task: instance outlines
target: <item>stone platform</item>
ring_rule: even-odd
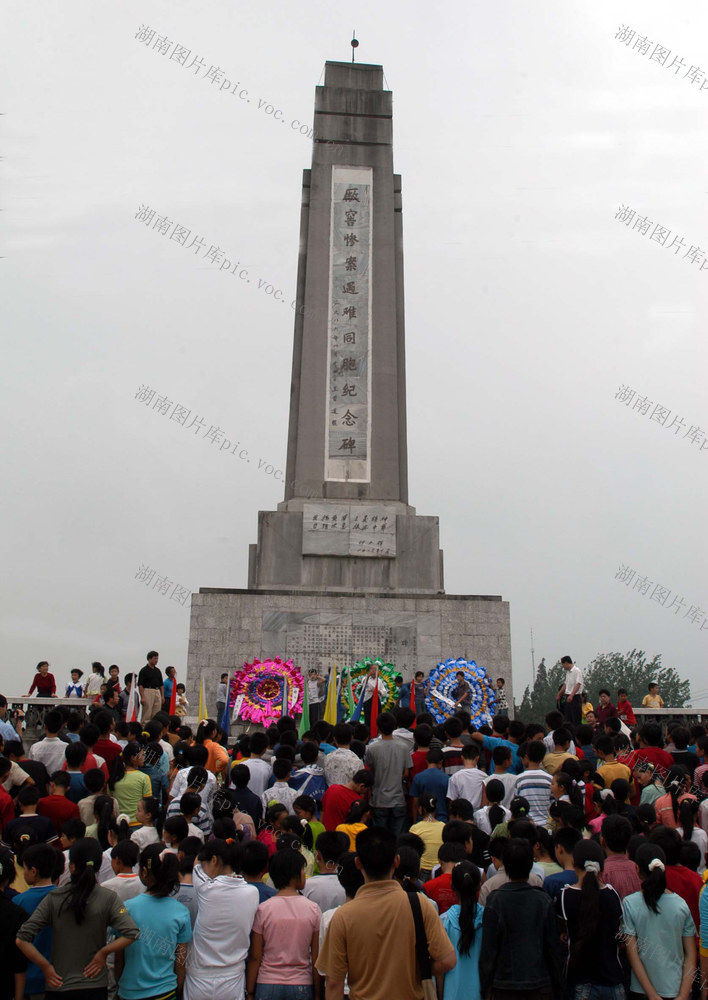
[[[196,709],[200,678],[204,676],[207,705],[213,713],[220,674],[254,660],[277,656],[292,660],[303,671],[311,667],[327,672],[332,662],[341,668],[367,657],[380,657],[394,663],[406,681],[419,669],[427,673],[445,658],[463,656],[486,668],[491,677],[505,677],[507,702],[513,704],[509,604],[498,596],[432,595],[325,594],[316,592],[285,593],[277,591],[202,588],[192,596],[188,664],[188,700]]]

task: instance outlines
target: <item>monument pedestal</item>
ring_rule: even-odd
[[[197,706],[199,678],[204,676],[208,709],[213,712],[219,676],[254,660],[277,656],[292,660],[304,671],[313,666],[326,675],[332,663],[346,667],[368,656],[393,662],[406,680],[419,668],[427,674],[441,659],[463,656],[486,668],[490,677],[504,676],[508,702],[512,704],[512,691],[509,604],[497,596],[418,595],[330,594],[302,591],[297,593],[203,588],[192,596],[188,668],[188,700]]]

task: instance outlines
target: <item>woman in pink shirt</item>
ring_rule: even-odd
[[[320,978],[313,970],[318,954],[321,911],[318,905],[306,897],[299,894],[305,884],[305,859],[299,851],[286,846],[271,857],[269,867],[269,875],[278,893],[259,905],[254,922],[246,981],[246,997],[264,1000],[320,1000]]]

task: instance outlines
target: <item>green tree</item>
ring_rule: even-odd
[[[605,687],[611,692],[613,704],[616,702],[616,694],[618,687],[626,688],[630,703],[636,707],[641,706],[642,699],[648,692],[649,681],[656,681],[659,686],[659,691],[667,707],[685,707],[691,698],[690,681],[681,679],[674,667],[661,667],[661,654],[656,654],[651,660],[647,660],[645,652],[634,649],[626,654],[614,653],[600,654],[586,667],[584,673],[585,687],[589,700],[596,705],[600,688]]]
[[[517,714],[523,721],[542,721],[547,713],[557,707],[557,691],[565,679],[565,671],[558,660],[549,670],[543,660],[537,668],[535,681],[532,688],[526,687],[522,701]]]

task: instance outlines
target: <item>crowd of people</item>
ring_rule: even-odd
[[[701,994],[708,951],[701,943],[708,834],[708,734],[704,726],[646,724],[629,729],[626,692],[598,692],[597,709],[578,696],[569,676],[563,706],[536,723],[496,714],[489,725],[476,727],[463,707],[441,724],[405,700],[377,716],[375,733],[365,724],[316,722],[303,734],[287,715],[266,730],[241,735],[231,748],[214,718],[187,727],[184,716],[164,712],[166,690],[153,673],[138,686],[160,695],[142,699],[150,718],[128,723],[113,686],[101,694],[86,719],[60,704],[45,713],[45,736],[25,751],[20,722],[0,721],[0,910],[2,917],[0,996],[140,1000],[243,1000],[410,1000],[437,996],[438,1000],[688,1000]]]

